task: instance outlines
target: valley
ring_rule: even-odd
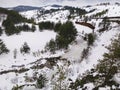
[[[120,48],[119,49],[120,41],[120,26],[119,19],[114,17],[120,17],[120,5],[116,4],[110,4],[106,3],[102,4],[93,5],[89,7],[86,6],[78,8],[67,6],[54,5],[50,5],[38,8],[33,7],[33,11],[29,6],[29,8],[24,6],[25,10],[19,6],[20,8],[16,9],[18,13],[10,10],[6,10],[0,9],[0,54],[0,90],[120,90],[120,76],[119,78],[120,71],[120,56],[119,52]],[[14,15],[18,17],[16,19]]]

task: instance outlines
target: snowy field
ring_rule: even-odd
[[[52,39],[55,39],[56,35],[56,33],[52,31],[48,31],[46,30],[42,32],[37,31],[33,33],[34,32],[23,32],[19,34],[21,35],[15,35],[9,36],[3,35],[0,37],[4,42],[10,51],[10,53],[5,55],[1,55],[0,58],[3,60],[0,63],[0,69],[5,69],[11,67],[11,65],[20,65],[27,64],[36,60],[37,58],[38,60],[41,56],[41,55],[37,57],[33,56],[33,53],[31,52],[36,52],[44,50],[44,48],[47,42],[48,42]],[[31,53],[27,55],[23,55],[20,53],[20,49],[24,43],[24,42],[28,42],[27,43],[30,48],[30,51]],[[14,59],[14,54],[13,52],[16,48],[17,50],[17,57],[18,58]]]

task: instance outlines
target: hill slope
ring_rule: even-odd
[[[113,44],[113,40],[112,42],[111,39],[117,39],[120,32],[119,29],[119,19],[111,18],[107,19],[104,17],[115,17],[120,16],[120,8],[117,4],[113,5],[97,5],[89,7],[82,7],[83,13],[79,14],[77,11],[79,9],[71,10],[74,11],[72,14],[70,10],[61,8],[58,10],[46,13],[42,13],[42,11],[36,10],[32,10],[19,13],[27,18],[33,18],[35,23],[35,32],[28,32],[22,31],[21,34],[8,36],[4,33],[0,36],[0,38],[4,43],[10,51],[8,54],[4,54],[0,55],[1,62],[0,63],[0,80],[4,83],[0,85],[0,89],[4,90],[8,90],[12,89],[14,90],[17,88],[22,88],[22,90],[31,90],[29,89],[37,90],[38,88],[42,90],[54,90],[52,89],[59,90],[81,90],[85,89],[90,90],[94,90],[98,89],[103,90],[107,89],[109,90],[114,89],[119,90],[120,86],[119,81],[120,80],[119,75],[119,61],[119,47],[115,49],[118,53],[115,52],[115,56],[117,57],[117,62],[113,66],[115,65],[113,72],[112,69],[109,69],[109,60],[108,57],[110,51],[106,48]],[[58,36],[60,33],[59,29],[70,28],[68,27],[61,27],[56,31],[52,29],[42,30],[39,27],[39,23],[49,21],[55,24],[61,22],[62,25],[68,20],[72,22],[75,27],[77,31],[77,35],[75,41],[72,42],[67,49],[58,49],[54,52],[46,51],[45,47],[47,43],[51,40],[57,40]],[[24,45],[26,41],[30,49],[29,53],[21,53],[21,49]],[[91,28],[75,23],[76,22],[82,22],[89,23],[95,27],[94,31]],[[31,27],[33,23],[26,23],[22,22],[15,25],[20,26],[26,24]],[[106,56],[108,62],[104,65],[108,65],[101,68],[104,63],[101,63],[106,60]],[[103,73],[102,70],[111,71],[108,74],[104,75],[104,71]],[[1,19],[1,24],[4,20]],[[104,53],[107,53],[105,58]],[[48,6],[44,8],[50,8]],[[84,12],[84,10],[87,11],[88,12]],[[3,27],[2,24],[0,27]],[[51,44],[54,46],[54,43]],[[101,60],[102,62],[98,61]],[[49,11],[51,10],[47,9]]]

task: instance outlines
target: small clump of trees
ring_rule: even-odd
[[[54,40],[52,38],[52,41],[51,39],[49,43],[47,43],[46,48],[48,50],[54,52],[56,50],[63,49],[67,49],[69,44],[73,41],[75,40],[77,33],[77,32],[72,22],[67,21],[66,23],[60,24],[61,23],[56,24],[55,31],[59,34],[55,37],[57,38]]]
[[[31,27],[28,25],[24,23],[23,25],[19,26],[17,26],[17,29],[21,31],[30,32],[34,32],[36,29],[35,25],[32,25]]]
[[[54,28],[54,23],[49,21],[45,21],[47,22],[41,22],[40,21],[39,26],[41,32],[43,29],[49,30],[53,30]]]
[[[94,16],[93,14],[94,19],[95,17],[98,18],[96,17],[101,17],[107,13],[108,11],[108,9],[107,9],[105,10],[104,10],[95,14]]]
[[[100,33],[106,31],[110,28],[110,24],[111,24],[108,18],[106,16],[99,25],[100,29],[99,30]]]
[[[63,8],[70,11],[70,15],[77,14],[78,15],[82,15],[87,13],[88,12],[84,9],[74,7],[68,6],[66,6]]]
[[[0,13],[7,15],[7,18],[3,21],[2,26],[4,26],[6,35],[10,36],[11,35],[20,33],[22,30],[15,26],[15,24],[26,22],[30,23],[34,23],[33,19],[28,19],[24,17],[17,12],[12,10],[8,10],[4,8],[0,8]]]

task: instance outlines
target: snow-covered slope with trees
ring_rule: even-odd
[[[84,14],[78,13],[79,9],[75,8],[72,10],[67,9],[64,7],[57,7],[55,8],[51,6],[42,7],[45,9],[37,10],[32,10],[19,13],[28,19],[23,22],[15,23],[16,30],[21,29],[21,31],[16,33],[12,35],[6,35],[6,31],[3,29],[7,29],[3,23],[9,16],[9,14],[0,14],[5,17],[0,17],[0,30],[4,30],[3,31],[0,37],[0,50],[3,51],[1,47],[5,46],[9,51],[5,53],[0,54],[0,80],[2,84],[0,84],[0,90],[19,90],[17,89],[26,90],[84,90],[109,90],[113,89],[118,90],[120,89],[120,80],[119,73],[120,75],[119,49],[118,47],[118,53],[115,54],[117,59],[113,66],[115,66],[113,72],[111,68],[106,69],[106,67],[100,68],[104,61],[108,57],[103,54],[108,53],[109,56],[110,49],[108,49],[114,42],[110,39],[117,39],[120,32],[119,30],[120,26],[120,6],[117,4],[111,4],[107,3],[103,4],[94,5],[90,7],[80,7],[85,10]],[[107,81],[106,77],[102,76],[104,69],[109,70],[114,73],[111,77],[109,72],[110,80],[112,85],[108,85],[109,82]],[[96,28],[93,30],[89,24]],[[109,67],[109,62],[105,61],[108,65]],[[119,45],[115,41],[115,45]],[[65,43],[66,44],[60,43],[60,41]],[[67,29],[71,30],[69,33]],[[104,84],[104,78],[106,81]],[[51,9],[56,9],[52,11]],[[44,23],[47,25],[45,27]],[[76,35],[74,37],[71,35]],[[74,32],[72,34],[70,32]],[[113,59],[114,61],[114,56]]]

